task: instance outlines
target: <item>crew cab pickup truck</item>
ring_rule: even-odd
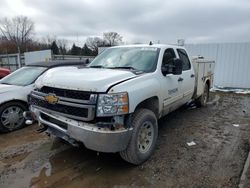
[[[85,68],[71,67],[66,68],[62,67],[55,68],[48,71],[36,81],[36,89],[32,91],[29,97],[30,108],[33,114],[37,119],[42,129],[53,135],[66,140],[73,145],[77,145],[77,143],[82,143],[88,148],[100,152],[119,152],[122,158],[130,163],[137,165],[142,163],[150,157],[155,149],[158,132],[158,119],[188,102],[194,100],[201,105],[206,105],[209,95],[209,90],[213,81],[213,76],[214,62],[200,58],[190,59],[185,49],[179,46],[154,44],[152,45],[133,45],[113,47],[107,49],[98,56]]]

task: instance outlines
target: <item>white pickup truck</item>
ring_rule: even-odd
[[[205,105],[209,96],[209,89],[212,84],[213,80],[214,61],[210,61],[200,58],[191,60],[183,47],[170,45],[158,45],[133,45],[113,47],[107,49],[93,60],[88,67],[82,68],[74,67],[66,68],[62,67],[51,69],[36,81],[36,89],[32,91],[29,97],[30,109],[44,130],[53,135],[65,139],[73,145],[78,143],[82,143],[88,148],[100,152],[119,152],[123,159],[133,164],[140,164],[147,160],[151,155],[155,148],[158,132],[158,119],[188,102],[192,100],[196,101],[201,105]]]

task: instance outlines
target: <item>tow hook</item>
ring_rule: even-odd
[[[33,114],[31,114],[33,113],[29,111],[25,111],[24,113],[23,111],[23,117],[24,117],[26,121],[25,122],[26,125],[30,125],[34,123],[35,119],[35,115]]]

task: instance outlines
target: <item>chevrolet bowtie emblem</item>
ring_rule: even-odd
[[[45,101],[46,101],[50,104],[56,104],[59,100],[59,98],[54,94],[49,94],[45,96],[44,97]]]

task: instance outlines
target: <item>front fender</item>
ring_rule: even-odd
[[[128,92],[129,98],[129,113],[133,113],[135,110],[138,104],[139,104],[143,101],[152,97],[158,97],[160,102],[160,95],[159,91],[160,85],[158,80],[157,77],[152,76],[152,74],[146,74],[141,76],[127,81],[120,84],[116,85],[109,90],[109,93]],[[160,110],[161,112],[161,105],[159,105]]]
[[[7,102],[11,101],[16,100],[22,101],[27,103],[27,98],[28,94],[32,91],[31,90],[30,88],[23,88],[25,89],[20,89],[16,91],[10,91],[3,93],[0,94],[0,105]]]

